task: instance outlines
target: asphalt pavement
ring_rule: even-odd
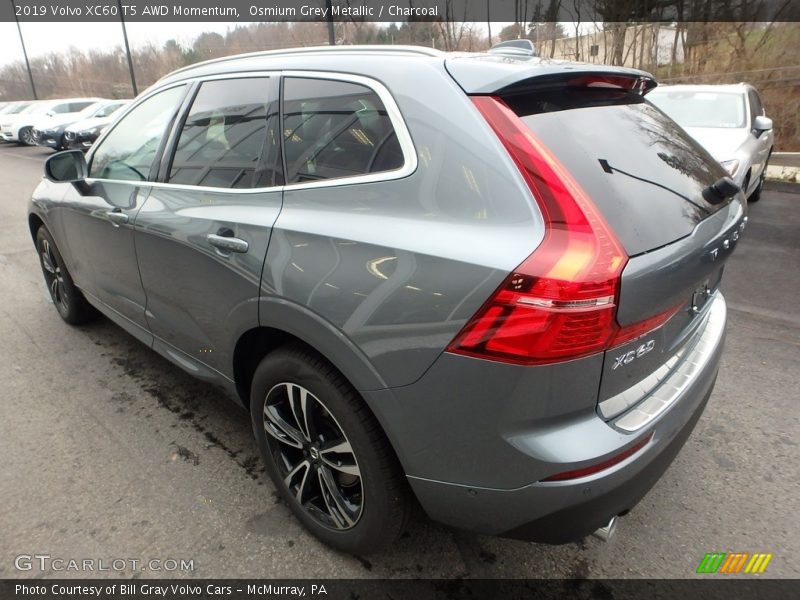
[[[309,536],[280,501],[261,466],[246,413],[213,388],[196,381],[106,320],[76,329],[61,322],[46,292],[26,221],[26,202],[39,179],[48,150],[0,144],[0,383],[0,577],[92,576],[92,572],[55,571],[52,559],[128,560],[122,571],[95,572],[94,576],[267,577],[617,577],[690,578],[707,551],[773,552],[765,577],[800,577],[800,310],[800,186],[770,187],[750,210],[750,224],[726,270],[723,288],[730,305],[728,340],[716,389],[693,435],[663,478],[630,514],[621,520],[615,537],[608,544],[594,538],[558,547],[459,533],[421,518],[395,547],[380,555],[357,558],[336,553]],[[25,555],[50,555],[25,571]],[[191,562],[192,570],[165,570],[181,559]]]

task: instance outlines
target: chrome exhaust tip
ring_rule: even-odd
[[[613,516],[605,526],[599,528],[592,534],[599,539],[604,542],[608,542],[614,534],[616,530],[617,521],[617,517]]]

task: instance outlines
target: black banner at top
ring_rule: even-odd
[[[67,21],[99,22],[124,20],[139,22],[211,21],[240,22],[290,22],[361,21],[384,22],[424,21],[486,22],[588,22],[593,21],[622,22],[795,21],[800,20],[800,2],[795,0],[206,0],[40,0],[0,0],[0,21],[44,22]]]

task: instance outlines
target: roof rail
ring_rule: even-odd
[[[420,46],[404,45],[341,45],[337,46],[313,46],[261,51],[221,57],[193,64],[173,71],[161,78],[204,66],[242,59],[260,57],[282,56],[321,53],[329,53],[362,52],[366,53],[375,52],[406,54],[413,54],[432,57],[440,56],[445,53],[437,49]]]

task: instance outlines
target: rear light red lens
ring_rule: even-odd
[[[604,88],[629,90],[640,89],[647,81],[639,77],[634,77],[621,75],[601,74],[592,74],[577,77],[568,81],[566,86],[579,87]]]
[[[489,300],[467,324],[451,344],[447,351],[498,360],[526,364],[541,364],[589,355],[607,349],[616,334],[615,309],[619,278],[628,258],[607,224],[580,186],[549,150],[539,142],[525,125],[500,98],[483,96],[472,98],[475,104],[499,138],[517,165],[538,203],[545,221],[545,238],[535,252],[512,273]]]
[[[588,476],[608,469],[622,462],[642,449],[652,439],[652,432],[646,436],[629,448],[605,461],[579,469],[559,473],[541,480],[546,482],[572,480]]]
[[[621,345],[638,338],[656,329],[662,325],[678,312],[683,304],[681,303],[645,320],[619,328],[611,343],[611,347],[615,347]]]

